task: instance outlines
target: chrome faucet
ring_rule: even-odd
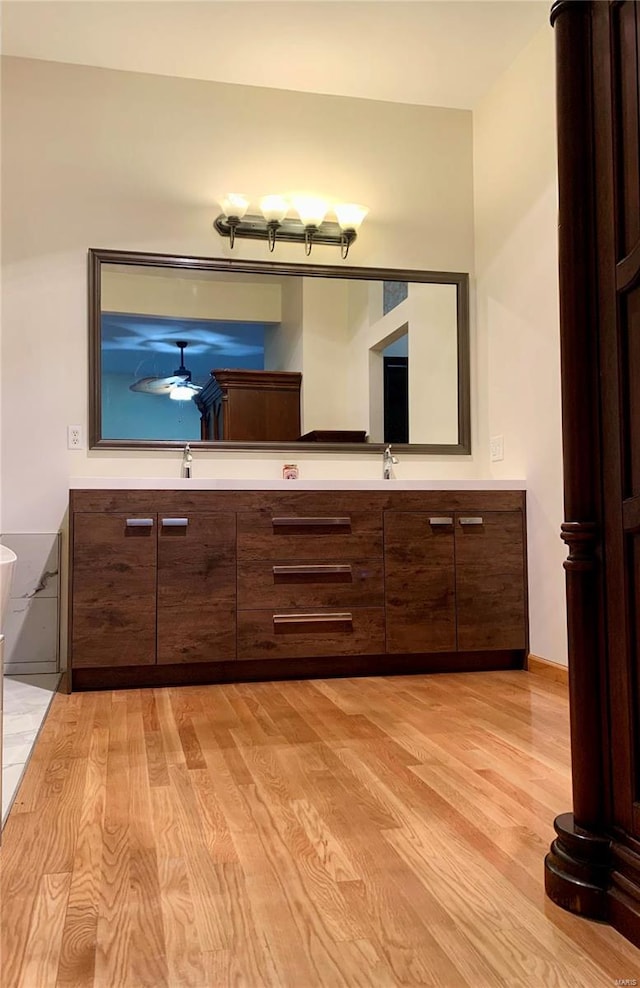
[[[182,461],[182,478],[191,478],[191,465],[193,457],[190,448],[190,444],[188,443],[184,446]]]
[[[383,478],[387,480],[392,478],[393,470],[393,466],[399,462],[397,457],[391,454],[391,445],[387,445],[384,451],[383,458]]]

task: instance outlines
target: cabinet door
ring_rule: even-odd
[[[152,516],[79,512],[74,515],[73,545],[72,630],[72,667],[101,667],[151,664],[155,662],[156,642],[156,517]]]
[[[523,519],[519,511],[491,511],[476,515],[456,514],[455,530],[457,633],[458,651],[501,649],[524,649],[526,644],[526,615],[525,570]]]
[[[454,516],[422,512],[386,511],[384,522],[385,570],[385,596],[387,635],[387,651],[397,653],[455,651],[456,645],[454,551]]]
[[[164,664],[223,661],[236,658],[236,558],[235,554],[236,528],[235,514],[196,512],[183,517],[158,516],[157,651],[157,661]]]

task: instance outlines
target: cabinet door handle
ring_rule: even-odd
[[[163,527],[187,527],[188,523],[188,518],[162,518],[161,523]]]
[[[351,574],[351,564],[306,564],[304,565],[277,565],[273,566],[273,574],[275,575],[332,574],[344,573]]]
[[[432,526],[449,526],[453,524],[453,517],[429,517],[429,524]]]
[[[301,565],[273,565],[272,570],[274,584],[295,584],[342,583],[352,582],[352,568],[350,564],[303,564]]]
[[[483,525],[483,518],[478,516],[479,517],[468,517],[460,517],[459,522],[461,526],[479,525]]]
[[[353,619],[350,612],[315,613],[282,614],[273,614],[274,631],[294,631],[302,630],[305,626],[311,631],[313,626],[319,631],[327,631],[334,630],[351,631]]]
[[[126,526],[130,528],[148,528],[153,526],[154,522],[153,518],[126,518]]]
[[[330,527],[349,527],[352,520],[348,517],[272,517],[272,524],[274,528],[300,527],[305,528]]]

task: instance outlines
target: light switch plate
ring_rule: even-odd
[[[490,458],[491,462],[495,462],[504,460],[504,439],[502,435],[497,436],[490,437]]]

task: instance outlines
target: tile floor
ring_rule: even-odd
[[[37,737],[55,693],[60,677],[60,673],[33,675],[13,675],[4,677],[4,702],[2,768],[2,799],[1,822],[4,824]]]

